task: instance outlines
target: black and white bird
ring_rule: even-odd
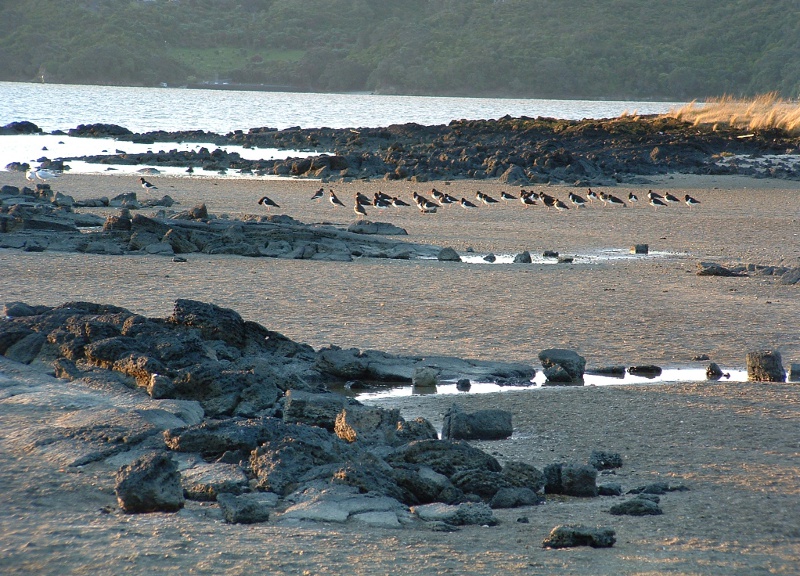
[[[556,199],[553,205],[558,211],[565,211],[569,209],[567,205],[562,201],[558,199]]]
[[[533,193],[531,192],[522,191],[519,198],[523,205],[527,208],[530,206],[536,205],[536,201],[533,196]]]
[[[556,198],[547,194],[543,192],[538,194],[538,197],[542,202],[548,209],[555,206],[556,202]],[[534,197],[536,197],[536,193],[534,193]]]
[[[432,188],[430,192],[432,197],[437,201],[440,202],[444,199],[445,195],[446,194],[434,188]]]
[[[600,198],[597,193],[595,193],[592,189],[588,188],[587,196],[590,202],[592,202],[595,200],[599,200]]]
[[[445,192],[440,202],[443,205],[448,205],[453,204],[458,202],[458,199],[457,199],[450,195],[446,193]]]
[[[354,211],[356,215],[362,217],[366,217],[367,213],[363,205],[356,199],[354,206]]]
[[[615,206],[619,206],[626,207],[626,206],[625,202],[621,199],[613,195],[607,194],[605,194],[605,200],[610,204]]]
[[[632,203],[638,202],[638,197],[633,192],[629,192],[628,197],[628,201]]]
[[[653,200],[655,198],[661,200],[663,200],[663,198],[660,194],[656,193],[651,190],[649,190],[647,195],[649,200]]]
[[[577,194],[570,192],[568,196],[569,199],[572,204],[577,207],[585,207],[586,201],[584,198]]]
[[[280,206],[272,200],[266,196],[263,196],[260,200],[259,198],[258,204],[263,206],[267,208],[268,212],[272,206],[273,207],[279,208]]]
[[[462,197],[460,201],[460,205],[464,208],[468,209],[477,208],[477,206],[473,203],[469,201]]]
[[[321,187],[315,192],[311,198],[311,200],[315,200],[318,201],[323,197],[324,193],[324,188]]]
[[[693,197],[687,194],[686,194],[684,198],[684,202],[691,208],[692,207],[700,204],[701,202]]]
[[[37,179],[43,181],[47,181],[61,176],[60,172],[53,171],[41,168],[30,168],[26,173],[26,177],[29,181],[33,181]]]
[[[154,190],[158,187],[154,185],[141,176],[140,179],[141,187],[146,190]]]
[[[496,199],[484,193],[477,191],[476,194],[476,199],[481,202],[488,206],[488,205],[499,202]]]
[[[675,204],[680,202],[679,198],[671,194],[667,193],[664,197],[664,202]]]
[[[365,194],[358,192],[356,193],[355,194],[355,200],[356,202],[365,206],[373,204],[373,200],[369,199]],[[377,198],[377,194],[376,192],[376,196]]]
[[[408,203],[396,197],[391,197],[391,202],[392,206],[397,207],[406,207],[410,206]]]
[[[332,205],[337,206],[344,206],[344,204],[338,198],[335,194],[333,190],[329,190],[329,200]]]
[[[666,206],[666,204],[661,197],[658,197],[657,195],[650,198],[649,204],[655,208],[656,209],[660,206]]]
[[[502,199],[506,201],[510,200],[514,200],[518,199],[517,197],[511,194],[504,191],[502,191],[500,195]]]
[[[377,208],[382,209],[387,208],[391,206],[391,199],[386,197],[385,195],[379,192],[376,192],[371,202],[371,205]]]

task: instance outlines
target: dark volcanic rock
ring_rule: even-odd
[[[184,495],[177,466],[165,452],[153,452],[141,457],[130,465],[122,467],[117,473],[115,491],[120,507],[127,513],[169,512],[175,512],[184,506]]]
[[[561,548],[583,546],[590,546],[595,548],[612,547],[616,541],[614,529],[596,527],[594,528],[577,525],[562,525],[553,528],[547,538],[543,541],[542,546],[546,548]]]
[[[445,413],[442,432],[442,439],[463,440],[492,440],[508,438],[513,432],[511,413],[503,410],[482,410],[472,413],[465,413],[455,404]]]
[[[747,373],[749,381],[775,382],[784,382],[786,378],[786,373],[783,367],[781,355],[778,351],[753,351],[746,354]]]

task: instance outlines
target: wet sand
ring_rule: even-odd
[[[589,367],[654,363],[666,367],[705,367],[693,358],[703,353],[726,369],[741,368],[748,350],[780,349],[785,363],[800,362],[799,287],[783,285],[775,277],[715,278],[695,276],[697,261],[800,266],[800,193],[795,182],[735,178],[673,176],[641,186],[605,189],[625,199],[633,191],[641,201],[626,208],[592,206],[565,212],[505,203],[467,211],[455,205],[426,216],[413,209],[369,211],[368,219],[392,222],[408,230],[410,241],[499,254],[553,250],[577,257],[574,264],[470,264],[370,259],[339,263],[189,254],[187,263],[137,255],[113,256],[0,250],[1,300],[54,305],[75,299],[111,303],[151,316],[168,316],[177,297],[204,300],[237,310],[243,317],[318,348],[327,344],[400,353],[433,354],[534,363],[541,349],[567,346],[585,356]],[[61,468],[18,440],[10,431],[32,420],[46,423],[65,411],[0,399],[5,432],[0,433],[0,462],[6,491],[1,500],[0,570],[12,573],[60,573],[187,570],[202,573],[249,573],[258,569],[279,573],[411,573],[724,574],[795,573],[800,558],[800,500],[798,494],[800,405],[793,384],[699,384],[534,390],[452,397],[416,396],[381,401],[401,408],[404,417],[426,416],[438,426],[445,409],[455,400],[467,411],[489,406],[513,411],[515,434],[510,440],[480,445],[500,459],[520,459],[541,468],[555,461],[585,461],[593,448],[620,452],[626,464],[614,479],[629,488],[658,479],[688,485],[691,491],[663,496],[664,516],[644,518],[615,517],[606,512],[614,500],[551,498],[545,506],[498,512],[500,527],[470,527],[452,535],[414,531],[364,531],[352,526],[227,526],[220,521],[215,507],[193,503],[178,515],[124,516],[113,510],[113,472],[98,464],[83,470]],[[80,199],[136,191],[140,198],[172,196],[185,208],[204,201],[213,214],[261,213],[256,201],[265,193],[282,207],[274,210],[307,222],[352,223],[352,196],[357,190],[371,196],[377,189],[409,200],[412,190],[425,194],[433,187],[473,201],[477,189],[498,198],[502,189],[517,194],[518,188],[493,182],[457,181],[450,183],[368,182],[324,185],[339,193],[347,208],[309,200],[318,182],[151,177],[160,190],[145,193],[131,177],[64,175],[53,188]],[[564,521],[605,525],[617,530],[618,543],[610,550],[544,551],[539,545],[551,528]],[[654,209],[645,203],[647,189],[697,197],[703,204]],[[620,259],[637,243],[649,243],[653,256]],[[565,200],[572,187],[535,187]],[[3,172],[2,184],[22,185],[25,177]],[[20,378],[6,362],[0,376]]]

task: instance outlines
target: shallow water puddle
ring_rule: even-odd
[[[385,398],[416,395],[439,394],[451,395],[460,394],[476,394],[522,390],[533,390],[561,388],[566,386],[545,385],[546,378],[542,372],[538,371],[534,379],[527,385],[516,385],[502,386],[496,383],[472,381],[469,390],[459,390],[455,381],[444,381],[435,388],[417,388],[408,384],[388,385],[376,384],[366,391],[354,393],[350,390],[349,395],[354,395],[357,400],[372,400]],[[626,372],[618,377],[585,373],[584,378],[584,386],[597,386],[702,382],[715,382],[706,378],[705,368],[697,369],[663,369],[660,375],[650,377],[642,375],[634,375]],[[747,382],[747,370],[728,370],[722,369],[725,374],[719,381],[728,382]]]
[[[660,258],[681,255],[674,252],[652,250],[645,254],[636,254],[629,250],[608,248],[595,250],[584,254],[564,254],[557,256],[545,256],[541,254],[531,254],[531,263],[549,265],[570,263],[577,264],[589,264],[601,262],[650,258]],[[517,254],[489,254],[467,253],[460,255],[462,262],[472,264],[512,264]],[[565,257],[568,261],[564,261]]]

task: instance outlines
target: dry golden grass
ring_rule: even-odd
[[[679,109],[670,111],[667,116],[690,122],[696,125],[718,125],[725,124],[732,127],[753,130],[776,128],[781,128],[792,134],[800,134],[800,102],[780,98],[776,93],[770,93],[750,99],[739,99],[729,96],[707,100],[699,105],[694,101]]]

